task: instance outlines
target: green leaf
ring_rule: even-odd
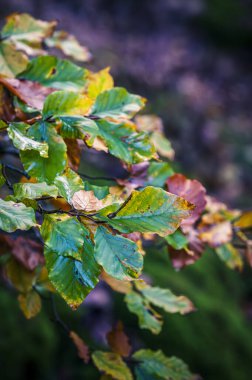
[[[85,237],[85,228],[80,224],[76,218],[70,217],[66,215],[60,215],[53,214],[51,215],[45,215],[41,229],[41,235],[48,249],[56,252],[60,255],[67,257],[71,257],[81,261],[82,248]]]
[[[34,211],[31,207],[27,207],[22,203],[15,203],[12,201],[5,201],[0,198],[0,229],[7,232],[13,232],[18,229],[23,230],[27,230],[36,225],[35,215]]]
[[[38,142],[43,142],[47,143],[49,148],[48,153],[48,158],[41,157],[37,151],[21,151],[20,154],[21,160],[25,169],[30,176],[36,178],[40,182],[44,181],[48,183],[52,183],[57,175],[61,174],[65,168],[67,163],[66,146],[61,136],[58,135],[54,127],[48,123],[42,121],[31,126],[27,133],[28,137]]]
[[[28,14],[23,13],[23,14],[14,13],[7,18],[7,22],[3,28],[1,32],[2,38],[6,39],[8,38],[15,43],[17,48],[21,48],[24,46],[19,44],[21,41],[24,45],[26,44],[31,47],[36,46],[44,40],[47,37],[51,35],[56,24],[56,22],[47,22],[35,19]],[[32,53],[32,49],[31,52],[28,48],[27,54]],[[25,45],[24,48],[25,51]]]
[[[5,179],[2,172],[2,164],[0,164],[0,186],[1,188],[4,184],[5,183]]]
[[[110,153],[115,156],[127,163],[132,164],[138,163],[152,158],[155,154],[155,149],[149,139],[148,135],[142,132],[138,134],[135,129],[135,126],[128,122],[120,123],[114,123],[110,121],[102,120],[97,120],[96,123],[98,127],[97,135],[103,140]]]
[[[60,117],[62,124],[60,131],[60,133],[64,138],[83,139],[90,141],[89,140],[91,135],[93,137],[92,142],[97,135],[99,130],[98,127],[94,121],[82,116],[70,116],[68,117]]]
[[[11,283],[19,292],[26,293],[32,290],[32,289],[35,284],[37,275],[35,271],[32,271],[28,270],[16,260],[12,257],[11,258],[7,263],[6,266],[6,271],[7,277],[8,279]]]
[[[28,63],[28,59],[27,58],[22,52],[18,51],[12,43],[6,41],[2,41],[1,43],[0,41],[0,74],[4,76],[13,78],[14,77],[25,69]]]
[[[191,301],[187,297],[183,296],[177,296],[172,293],[169,289],[164,289],[157,287],[151,287],[144,283],[140,282],[136,282],[136,286],[138,290],[140,290],[143,295],[150,303],[163,309],[169,313],[176,313],[185,314],[194,310],[194,307]]]
[[[216,252],[220,259],[225,262],[226,265],[231,269],[237,269],[241,270],[243,267],[243,261],[239,252],[231,243],[228,243],[216,248]]]
[[[121,232],[128,233],[139,231],[140,232],[153,232],[163,236],[173,233],[179,226],[182,220],[190,216],[190,211],[194,207],[184,199],[161,189],[149,186],[140,191],[133,191],[131,195],[118,210],[113,213],[107,214],[105,209],[99,213],[110,224]]]
[[[56,186],[52,185],[49,185],[44,182],[40,183],[17,183],[13,185],[14,195],[18,200],[29,199],[33,199],[40,198],[46,196],[50,196],[56,198],[58,194],[58,190]]]
[[[67,168],[64,174],[60,175],[55,178],[54,183],[58,189],[59,190],[59,194],[70,203],[73,196],[75,192],[79,191],[84,189],[83,181],[79,175],[69,168]]]
[[[78,91],[84,88],[86,81],[85,77],[87,74],[86,70],[74,64],[67,60],[63,60],[52,56],[41,56],[31,60],[25,71],[21,72],[18,77],[21,79],[25,79],[33,81],[38,82],[43,85],[61,90],[67,90]]]
[[[143,329],[148,329],[154,334],[159,334],[161,330],[163,322],[162,321],[162,317],[153,309],[151,307],[147,300],[144,299],[141,295],[133,291],[125,295],[125,301],[129,310],[133,313],[137,315],[140,327]]]
[[[12,140],[13,144],[17,149],[25,151],[26,150],[30,150],[37,151],[41,157],[47,158],[48,156],[48,143],[44,142],[37,141],[32,138],[28,137],[29,133],[29,131],[28,133],[30,127],[28,124],[20,122],[21,123],[13,123],[9,124],[8,131],[9,138]]]
[[[106,117],[114,119],[123,118],[130,118],[134,116],[138,111],[144,107],[146,100],[138,95],[134,95],[130,94],[123,88],[116,87],[109,90],[103,92],[99,94],[92,109],[92,114],[97,116],[101,118],[106,118]]]
[[[50,37],[46,39],[45,43],[46,43],[48,47],[61,49],[60,50],[66,55],[78,61],[82,62],[86,62],[90,60],[91,56],[90,52],[88,50],[85,46],[80,45],[80,44],[74,36],[66,32],[61,30],[62,31],[57,31]]]
[[[180,250],[187,247],[188,243],[188,241],[187,237],[183,234],[181,230],[178,229],[172,234],[164,237],[168,244],[177,250]]]
[[[150,164],[147,171],[148,177],[148,179],[145,185],[146,186],[150,185],[152,186],[159,187],[163,187],[168,177],[174,174],[174,172],[170,165],[171,164],[169,164],[165,162],[150,162]]]
[[[41,299],[37,292],[36,293],[33,289],[27,293],[18,295],[18,300],[20,308],[24,314],[27,319],[33,318],[34,317],[40,312],[41,308]]]
[[[92,359],[95,365],[100,371],[105,372],[107,375],[111,375],[114,379],[119,380],[133,380],[133,377],[130,371],[125,362],[124,362],[119,354],[109,352],[95,351],[92,355]]]
[[[192,380],[193,376],[190,372],[187,365],[181,360],[175,357],[166,357],[161,350],[154,351],[147,349],[143,349],[134,353],[133,358],[141,363],[136,367],[141,369],[149,376],[154,376],[155,380],[157,375],[159,378],[169,380]],[[142,377],[137,377],[137,380],[142,380]],[[152,377],[147,378],[152,380]]]
[[[93,185],[86,181],[84,181],[84,190],[87,191],[93,191],[94,194],[97,199],[100,200],[104,199],[106,196],[110,194],[108,186],[99,186]]]
[[[47,96],[45,101],[42,113],[44,119],[52,117],[56,118],[61,116],[72,115],[82,115],[87,113],[90,108],[92,101],[87,97],[78,93],[70,91],[57,91]]]
[[[95,238],[95,258],[97,262],[101,265],[108,274],[115,278],[119,280],[129,280],[135,278],[139,276],[141,272],[143,264],[143,259],[142,255],[138,251],[138,247],[134,242],[119,235],[112,235],[104,226],[99,226],[96,231]]]
[[[64,232],[61,227],[56,236],[50,237],[50,231],[46,232],[46,228],[51,229],[47,221],[43,231],[44,239],[50,243],[50,247],[45,244],[45,253],[46,265],[50,280],[56,289],[69,306],[75,309],[83,302],[86,297],[99,281],[100,269],[94,258],[94,249],[93,244],[90,238],[89,232],[85,227],[80,225],[82,229],[80,232],[79,225],[77,228],[80,234],[85,233],[82,237],[82,250],[75,255],[80,257],[78,260],[74,258],[76,249],[79,249],[80,243],[80,236],[76,231],[73,238],[69,232],[70,231],[65,231],[66,239],[70,239],[70,243],[65,240],[65,246],[63,236]],[[73,256],[67,255],[67,247],[71,247],[69,252]],[[59,236],[59,240],[57,244],[57,236]],[[71,229],[73,226],[72,221],[71,223]]]

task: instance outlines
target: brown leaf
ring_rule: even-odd
[[[209,244],[211,247],[215,248],[223,244],[227,243],[231,241],[233,236],[232,225],[228,220],[222,220],[222,221],[217,218],[215,223],[213,215],[206,214],[203,217],[201,222],[198,227],[199,234],[199,238],[205,243]]]
[[[111,204],[111,199],[113,198],[109,195],[105,198],[103,200],[99,200],[94,194],[94,193],[91,189],[91,191],[80,190],[77,192],[75,192],[72,198],[72,204],[75,209],[80,210],[87,211],[85,212],[97,211],[110,204]]]
[[[26,80],[20,80],[12,78],[8,78],[0,77],[0,83],[6,87],[12,94],[16,96],[22,101],[31,107],[40,110],[42,110],[45,98],[51,93],[56,90],[43,86],[38,83]]]
[[[129,339],[127,335],[125,333],[123,329],[123,325],[121,321],[119,321],[113,330],[108,333],[107,335],[107,339],[108,343],[112,350],[114,352],[124,357],[128,357],[130,354],[132,348],[130,344],[129,343]]]
[[[13,256],[27,269],[31,271],[32,271],[39,265],[44,265],[43,249],[41,245],[33,240],[25,238],[21,236],[20,235],[17,239],[13,240],[12,251]]]
[[[127,187],[131,191],[145,185],[147,179],[148,173],[149,162],[143,162],[143,163],[132,165],[128,168],[127,169],[129,173],[129,177],[125,179],[117,179],[117,182],[119,185]]]
[[[179,270],[186,266],[193,264],[200,258],[200,255],[191,251],[191,255],[186,249],[176,250],[171,247],[169,247],[168,252],[169,250],[169,255],[172,262],[173,267],[177,270]]]
[[[190,228],[196,221],[199,217],[205,208],[206,204],[206,190],[199,181],[187,179],[184,175],[180,174],[175,174],[168,178],[167,181],[168,190],[172,193],[182,197],[191,203],[195,205],[195,207],[191,214],[192,215],[181,223],[181,227],[184,232],[187,232]]]
[[[129,293],[132,289],[132,284],[128,281],[124,281],[118,280],[110,276],[104,271],[102,271],[101,276],[102,280],[103,280],[115,291],[120,293],[125,294]]]
[[[67,146],[67,153],[69,166],[72,170],[77,171],[79,167],[80,161],[81,149],[79,145],[78,140],[65,138],[64,140]]]
[[[15,112],[10,95],[4,87],[5,86],[0,85],[0,119],[5,121],[8,122],[13,121],[15,118]]]
[[[83,339],[80,338],[78,334],[77,335],[74,331],[70,331],[69,336],[72,340],[78,351],[78,355],[84,362],[86,364],[89,362],[90,358],[89,349],[88,347],[83,340]]]

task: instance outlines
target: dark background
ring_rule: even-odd
[[[206,186],[210,193],[231,206],[246,209],[251,206],[252,172],[252,102],[252,49],[252,2],[248,0],[70,0],[33,1],[22,0],[0,0],[0,11],[1,19],[13,11],[28,12],[41,19],[58,19],[60,27],[75,34],[92,52],[94,60],[87,66],[95,70],[110,66],[117,86],[125,86],[129,91],[138,93],[148,98],[147,112],[155,113],[163,118],[167,135],[171,140],[176,152],[177,169],[192,177],[197,178]],[[252,277],[249,267],[241,274],[230,271],[210,252],[194,265],[176,273],[170,266],[166,254],[152,250],[147,257],[146,271],[153,279],[153,283],[176,290],[191,297],[199,311],[186,317],[167,315],[162,333],[156,337],[147,332],[138,331],[135,317],[128,313],[120,295],[114,301],[108,289],[102,286],[85,302],[83,307],[76,313],[70,312],[63,302],[58,301],[58,306],[65,320],[88,341],[91,337],[97,346],[104,345],[104,336],[116,319],[122,318],[135,347],[148,346],[154,349],[161,348],[168,354],[176,354],[185,360],[193,371],[200,373],[206,380],[246,380],[251,378],[252,348]],[[51,307],[45,300],[43,313],[33,320],[27,322],[19,311],[15,297],[1,290],[0,297],[0,358],[1,378],[6,379],[99,379],[98,373],[87,367],[76,357],[75,349],[61,330],[50,321]]]

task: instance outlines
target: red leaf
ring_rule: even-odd
[[[4,85],[12,94],[16,96],[22,101],[31,107],[42,111],[44,101],[47,96],[54,91],[53,89],[46,87],[34,82],[26,80],[20,80],[12,78],[8,78],[0,77],[0,83]]]
[[[187,232],[199,217],[205,208],[206,204],[206,190],[200,182],[196,180],[187,179],[184,175],[180,174],[175,174],[168,178],[167,181],[168,191],[174,194],[182,197],[191,203],[195,205],[195,207],[191,214],[192,215],[181,223],[181,227],[184,232]]]

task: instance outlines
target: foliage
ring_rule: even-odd
[[[20,158],[19,167],[14,167],[4,160],[1,163],[0,185],[5,187],[0,203],[0,225],[3,244],[1,251],[4,279],[19,292],[18,299],[20,307],[28,319],[40,312],[43,294],[57,292],[73,310],[78,308],[101,279],[113,289],[125,294],[125,301],[129,310],[137,315],[140,327],[157,334],[162,330],[162,317],[154,307],[160,308],[169,313],[185,314],[194,310],[192,302],[186,296],[177,296],[169,289],[153,287],[141,278],[146,245],[159,243],[169,254],[174,267],[178,269],[199,259],[207,247],[211,247],[227,266],[234,269],[242,269],[243,259],[241,252],[236,248],[238,240],[242,243],[248,262],[252,262],[251,243],[246,232],[252,226],[251,213],[243,214],[236,210],[229,210],[225,205],[206,195],[206,190],[198,181],[188,179],[181,174],[174,174],[171,162],[175,153],[164,134],[161,120],[153,115],[135,116],[144,107],[146,100],[140,96],[128,93],[126,89],[115,86],[108,69],[95,73],[67,60],[45,54],[44,46],[57,47],[73,59],[84,62],[90,58],[89,52],[72,36],[63,31],[55,32],[56,23],[37,20],[26,14],[14,14],[9,17],[1,32],[0,53],[1,139],[8,141],[10,152],[18,153]],[[141,350],[132,354],[121,326],[108,340],[113,352],[94,351],[91,356],[94,364],[99,370],[116,379],[133,379],[133,372],[136,379],[194,379],[187,366],[179,359],[166,357],[161,351]],[[78,171],[82,149],[92,149],[105,152],[119,159],[128,174],[123,178],[116,178],[116,186],[95,186],[84,180]],[[89,362],[89,352],[84,341],[72,330],[68,335],[76,346],[79,355],[85,362]],[[12,170],[21,176],[14,184],[8,175]],[[17,239],[23,239],[24,251],[18,250]],[[125,357],[134,363],[130,368]],[[28,235],[23,235],[21,230],[29,230]],[[33,264],[27,258],[31,256],[35,258]],[[6,234],[16,232],[13,236]]]

